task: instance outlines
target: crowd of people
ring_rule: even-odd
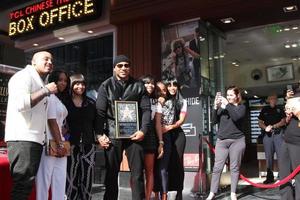
[[[53,58],[49,52],[43,51],[34,54],[31,64],[17,73],[10,79],[8,87],[9,95],[7,111],[6,130],[5,140],[8,148],[8,155],[13,183],[11,198],[15,200],[27,198],[35,182],[37,193],[37,199],[48,199],[48,193],[50,186],[52,199],[88,200],[92,198],[92,185],[94,174],[96,144],[104,149],[106,168],[105,191],[104,200],[118,200],[118,176],[124,150],[126,154],[131,174],[130,183],[132,191],[132,200],[150,200],[152,192],[155,191],[155,199],[168,200],[168,191],[176,191],[176,200],[183,200],[184,174],[183,156],[186,144],[186,138],[181,126],[185,121],[187,113],[187,102],[181,95],[180,86],[176,77],[168,76],[165,80],[157,81],[150,75],[144,76],[137,80],[130,75],[132,66],[130,60],[124,55],[116,56],[113,62],[114,75],[100,85],[96,102],[86,95],[87,82],[83,74],[75,74],[69,75],[66,71],[53,69]],[[236,191],[238,183],[241,163],[246,146],[245,139],[244,121],[246,114],[246,108],[243,104],[240,90],[235,86],[230,86],[226,91],[226,98],[219,91],[215,97],[213,113],[213,123],[218,125],[215,157],[210,190],[207,200],[213,200],[217,194],[221,174],[225,163],[229,157],[231,174],[231,200],[237,199]],[[259,125],[263,131],[263,139],[266,151],[268,174],[266,184],[274,182],[272,171],[272,159],[275,150],[279,161],[279,178],[284,178],[300,164],[300,160],[298,156],[300,142],[299,127],[300,110],[299,103],[300,93],[296,91],[288,91],[285,113],[276,106],[277,96],[273,95],[269,96],[268,101],[270,105],[262,110],[259,119]],[[116,101],[137,102],[138,122],[139,128],[126,139],[120,139],[116,131]],[[287,183],[279,188],[283,199],[294,199],[292,183]],[[300,199],[300,175],[296,175],[295,199]],[[54,141],[54,147],[49,144]],[[55,155],[48,152],[55,151]]]

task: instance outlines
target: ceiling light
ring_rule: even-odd
[[[34,43],[32,46],[36,47],[40,45],[38,43]]]
[[[260,98],[256,95],[252,96],[255,98]]]
[[[243,91],[245,92],[243,93],[248,94],[248,91],[246,90]]]
[[[219,59],[219,56],[214,56],[214,59]]]
[[[297,61],[298,59],[299,58],[296,57],[292,58],[292,60]]]
[[[222,22],[225,24],[227,24],[235,22],[235,20],[231,17],[227,18],[225,18],[221,19],[221,23]]]
[[[292,6],[283,7],[284,12],[287,12],[285,13],[289,12],[293,12],[298,10],[297,6],[296,5],[292,5]]]
[[[297,26],[293,26],[292,29],[295,30],[299,29],[299,27]]]
[[[90,34],[95,33],[91,30],[86,31]]]
[[[62,37],[58,37],[59,40],[64,40],[64,38]]]
[[[237,63],[236,62],[232,62],[232,65],[236,65]]]
[[[285,48],[289,48],[292,47],[288,44],[285,44],[284,46]]]
[[[290,29],[291,28],[288,27],[284,28],[284,31],[290,31]]]
[[[226,56],[223,54],[222,54],[218,57],[223,58]]]

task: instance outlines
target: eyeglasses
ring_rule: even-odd
[[[130,67],[128,63],[124,64],[119,64],[115,65],[119,68],[122,68],[124,65],[125,68],[129,68]]]

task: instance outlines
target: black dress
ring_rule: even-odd
[[[151,120],[150,127],[145,135],[143,142],[142,146],[143,144],[144,152],[147,153],[156,153],[156,152],[158,145],[158,140],[156,135],[155,126],[154,117],[156,110],[156,106],[157,100],[155,99],[150,98],[151,108]]]

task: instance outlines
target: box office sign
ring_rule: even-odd
[[[55,29],[76,24],[95,19],[101,16],[102,10],[102,6],[103,2],[100,0],[45,0],[38,3],[30,5],[20,9],[10,12],[9,16],[10,20],[9,27],[9,36],[13,38],[21,36],[30,33],[47,29]]]

